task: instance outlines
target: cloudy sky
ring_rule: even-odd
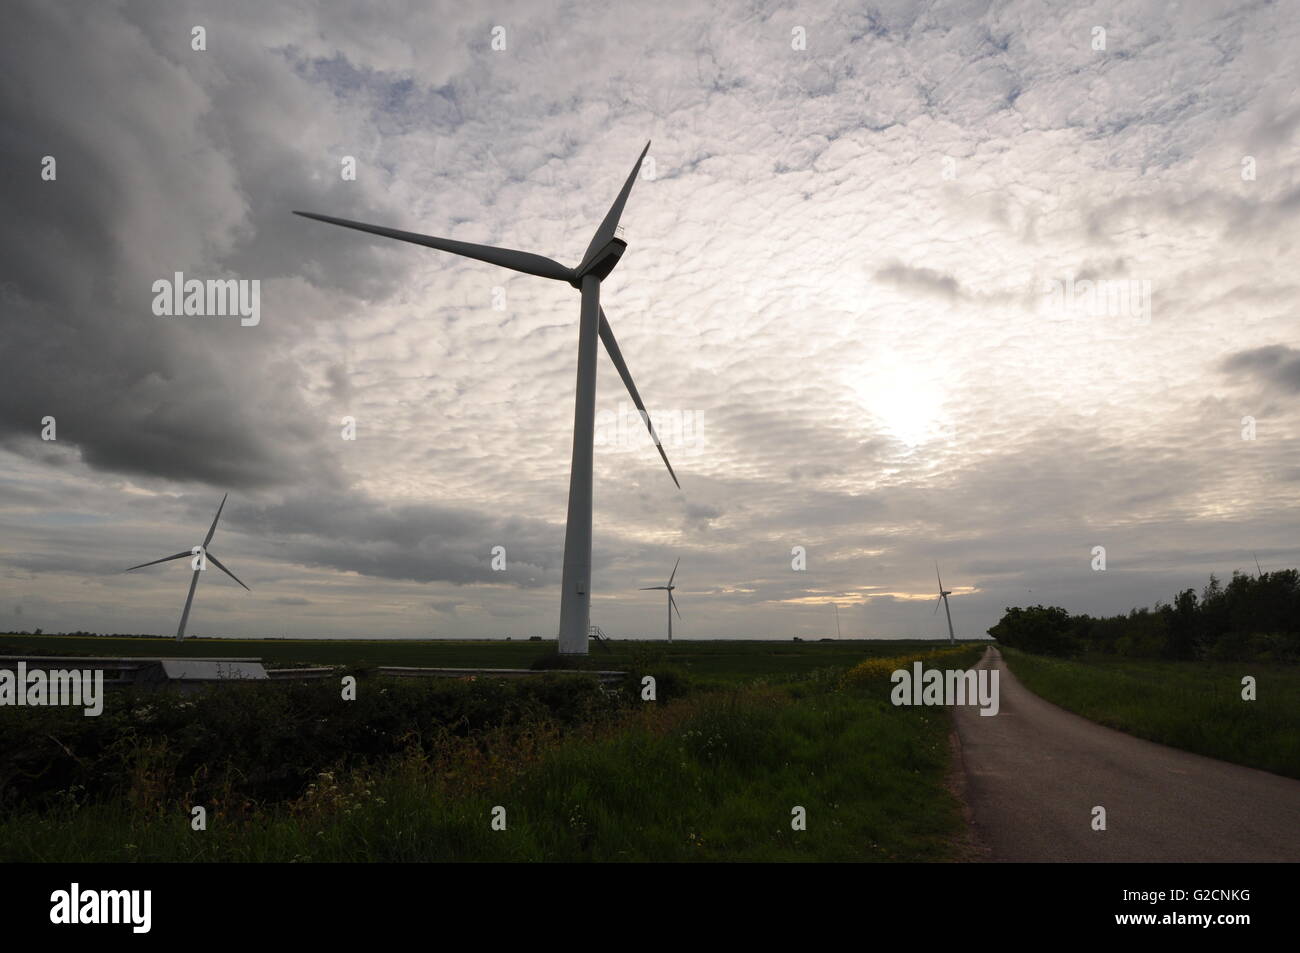
[[[1097,614],[1128,610],[1260,561],[1266,570],[1300,563],[1300,369],[1296,266],[1300,225],[1300,3],[1270,3],[455,3],[17,2],[5,14],[0,115],[0,628],[174,633],[189,570],[180,560],[122,576],[121,568],[199,544],[224,492],[231,496],[211,548],[253,591],[211,572],[198,590],[190,633],[239,636],[516,637],[556,633],[573,410],[578,298],[570,286],[292,216],[300,208],[467,241],[519,247],[575,265],[646,140],[653,143],[622,220],[629,246],[601,300],[683,485],[674,488],[606,356],[599,363],[592,620],[616,638],[662,634],[661,585],[677,558],[681,638],[807,637],[846,636],[941,637],[933,563],[941,562],[959,635],[981,635],[1007,605],[1043,602]],[[175,275],[260,281],[260,318],[154,315],[152,285]],[[492,547],[505,546],[506,571],[491,569]]]

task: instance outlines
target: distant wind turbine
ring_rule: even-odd
[[[833,603],[833,607],[835,611],[835,615],[837,627],[837,641],[841,636],[840,623],[838,609],[838,605]]]
[[[1252,556],[1254,557],[1257,567],[1257,579],[1262,578],[1262,569],[1259,562],[1257,555],[1253,551]]]
[[[227,493],[223,498],[202,545],[173,555],[132,567],[123,572],[127,572],[164,562],[192,556],[197,560],[198,567],[194,570],[187,597],[176,635],[177,642],[182,641],[200,573],[206,568],[206,560],[210,561],[248,591],[252,591],[216,558],[207,548],[213,537],[219,519],[228,495]]]
[[[946,613],[950,637],[950,644],[955,644],[955,640],[948,601],[948,597],[952,591],[944,590],[937,562],[936,563],[936,574],[939,585],[939,596],[932,614],[937,613],[940,601],[943,605]]]
[[[567,282],[581,293],[574,431],[562,579],[562,591],[558,651],[562,654],[587,655],[589,634],[592,526],[593,460],[597,343],[599,337],[640,413],[675,484],[679,484],[628,369],[600,303],[600,285],[617,264],[627,245],[617,234],[620,217],[650,144],[648,142],[598,229],[580,263],[573,269],[545,256],[509,249],[462,242],[301,211],[294,214],[324,222],[437,249],[535,276]]]
[[[680,619],[680,612],[676,605],[674,598],[672,594],[676,587],[672,584],[680,561],[678,557],[667,585],[663,586],[647,587],[642,587],[641,591],[658,591],[663,590],[667,591],[668,601],[668,640],[670,644],[672,640],[672,612],[676,610]]]

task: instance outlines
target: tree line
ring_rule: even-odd
[[[987,632],[1001,644],[1043,655],[1067,656],[1095,652],[1139,658],[1183,660],[1240,661],[1244,660],[1300,662],[1300,572],[1294,569],[1251,575],[1237,571],[1225,586],[1214,574],[1199,594],[1192,587],[1178,593],[1171,603],[1158,602],[1154,607],[1134,608],[1129,613],[1106,617],[1074,615],[1057,606],[1007,607],[1003,618]]]

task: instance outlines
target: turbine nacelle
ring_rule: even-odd
[[[603,281],[617,264],[627,247],[627,243],[622,239],[614,238],[596,252],[585,262],[576,269],[570,283],[574,287],[580,289],[583,277],[590,274]]]

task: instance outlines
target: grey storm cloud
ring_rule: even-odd
[[[504,517],[430,504],[389,504],[359,495],[341,492],[291,498],[268,504],[254,504],[230,509],[229,524],[234,529],[280,542],[279,555],[296,563],[390,579],[424,582],[443,581],[458,585],[508,582],[530,588],[557,581],[562,534],[550,523],[517,517]],[[514,573],[508,577],[491,568],[492,547],[501,546]]]
[[[1292,394],[1300,393],[1300,351],[1284,345],[1270,345],[1236,353],[1225,359],[1220,366],[1223,371],[1236,376],[1252,378],[1284,393]]]
[[[23,359],[9,361],[1,385],[6,412],[0,418],[0,440],[27,453],[45,415],[57,418],[60,440],[78,448],[85,463],[96,470],[239,488],[263,487],[331,477],[321,433],[300,398],[301,370],[276,353],[276,317],[253,329],[223,317],[156,317],[151,310],[153,282],[181,272],[190,277],[240,277],[270,282],[301,272],[305,262],[295,254],[288,208],[309,164],[300,140],[284,129],[270,137],[239,129],[255,100],[267,118],[268,100],[285,109],[288,122],[302,108],[284,82],[268,82],[267,69],[232,70],[215,102],[202,80],[175,63],[189,29],[172,36],[173,51],[161,46],[160,24],[185,22],[139,3],[119,8],[26,4],[7,12],[5,64],[27,82],[6,83],[0,97],[8,133],[0,174],[30,186],[9,190],[0,235],[7,352]],[[362,270],[353,256],[315,251],[315,261],[330,288],[365,292],[380,269]],[[57,160],[55,181],[32,178],[45,154]],[[277,294],[264,295],[263,310],[276,312]],[[112,90],[112,95],[87,99],[86,89]]]

